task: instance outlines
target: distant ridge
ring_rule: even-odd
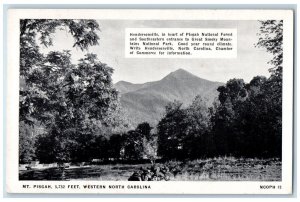
[[[125,81],[120,81],[118,82],[114,85],[117,90],[122,94],[129,92],[130,92],[146,87],[150,85],[155,82],[149,82],[141,84],[135,84]]]
[[[201,95],[203,99],[205,99],[208,105],[211,105],[214,100],[218,95],[217,88],[224,84],[219,82],[215,82],[200,78],[183,69],[179,69],[173,72],[172,72],[159,81],[149,82],[142,84],[135,84],[124,81],[120,81],[115,84],[115,88],[121,93],[121,104],[127,113],[129,120],[134,127],[139,123],[146,121],[154,125],[158,122],[163,115],[166,104],[175,100],[181,101],[186,106],[191,103],[196,95]]]

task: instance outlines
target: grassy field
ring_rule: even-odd
[[[202,159],[184,162],[176,161],[172,161],[161,164],[156,164],[159,166],[164,166],[169,168],[171,175],[170,180],[175,181],[281,181],[281,170],[282,168],[280,159],[250,159],[226,157],[224,158],[220,158]],[[136,171],[140,170],[140,168],[150,168],[151,164],[137,164],[133,165],[127,164],[112,164],[110,165],[91,165],[88,167],[79,167],[62,170],[57,168],[42,169],[26,171],[20,171],[19,176],[20,180],[91,180],[114,181],[127,181],[130,176]]]

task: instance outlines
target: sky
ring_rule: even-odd
[[[180,68],[184,69],[201,78],[213,81],[225,82],[233,78],[241,78],[248,82],[256,75],[270,76],[268,70],[270,66],[268,63],[272,56],[269,52],[268,54],[265,49],[254,47],[258,39],[257,32],[258,34],[260,25],[258,21],[222,21],[198,20],[180,21],[158,20],[153,21],[149,20],[98,20],[101,30],[99,34],[100,38],[99,45],[90,48],[87,52],[83,52],[79,49],[73,48],[74,39],[64,30],[58,30],[53,36],[54,45],[52,47],[43,49],[43,53],[53,50],[71,50],[72,58],[74,64],[88,52],[93,53],[97,54],[98,58],[101,62],[106,64],[114,69],[112,77],[114,83],[122,80],[133,83],[142,83],[159,80],[171,72],[175,71]],[[152,59],[138,58],[125,58],[125,28],[237,28],[237,57],[224,59],[220,58],[198,58],[192,59],[156,58]]]

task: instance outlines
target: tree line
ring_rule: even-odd
[[[200,96],[196,97],[192,104],[188,108],[183,108],[181,102],[175,102],[166,107],[166,114],[159,123],[157,128],[158,132],[158,151],[161,156],[167,159],[193,159],[220,156],[251,157],[281,157],[281,141],[282,137],[281,124],[282,109],[281,104],[281,95],[274,95],[274,89],[269,87],[274,80],[258,76],[252,79],[249,83],[245,83],[242,79],[232,79],[227,82],[225,86],[221,86],[217,89],[219,93],[218,98],[213,107],[207,108]]]
[[[165,113],[155,128],[145,122],[130,130],[130,125],[126,122],[127,118],[120,105],[118,92],[113,88],[111,76],[114,69],[99,61],[95,54],[87,54],[76,64],[72,64],[70,51],[53,51],[46,54],[41,53],[40,46],[52,46],[52,36],[57,29],[66,29],[74,39],[74,47],[78,47],[84,51],[91,46],[98,44],[99,24],[93,20],[41,20],[27,19],[20,21],[20,125],[19,146],[20,162],[25,163],[35,160],[46,163],[57,162],[75,162],[90,161],[94,159],[121,159],[134,160],[149,159],[153,162],[157,158],[168,160],[173,159],[184,160],[228,155],[244,157],[281,157],[282,115],[282,21],[262,21],[257,46],[264,48],[274,56],[271,62],[270,77],[255,76],[248,84],[241,79],[231,79],[225,85],[218,88],[219,95],[212,106],[208,107],[199,94],[189,106],[185,106],[179,101],[170,102],[165,108]]]

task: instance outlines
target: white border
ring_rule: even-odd
[[[98,193],[161,194],[290,194],[292,190],[292,125],[293,121],[292,117],[293,95],[293,12],[290,10],[199,10],[195,9],[189,10],[174,9],[170,10],[153,10],[141,9],[127,10],[107,9],[95,10],[63,9],[61,10],[21,9],[8,10],[7,34],[8,38],[7,80],[6,119],[7,127],[6,174],[6,190],[10,193]],[[283,78],[283,144],[282,153],[283,157],[282,164],[282,182],[175,182],[139,182],[83,181],[58,182],[48,181],[18,181],[18,130],[19,66],[19,19],[23,18],[37,18],[94,19],[111,20],[115,19],[134,20],[264,20],[273,19],[284,20],[283,45],[284,43]],[[151,185],[151,190],[87,190],[66,190],[54,189],[50,190],[38,189],[23,189],[22,184],[44,184],[57,184],[104,184],[109,185],[118,184],[122,184],[126,187],[128,184]],[[281,185],[283,189],[259,189],[260,185]]]

